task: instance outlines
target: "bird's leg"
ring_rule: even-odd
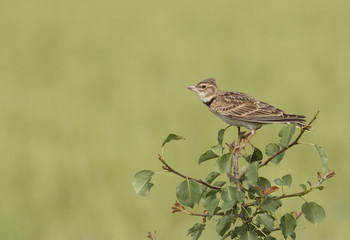
[[[244,146],[249,143],[250,144],[252,143],[249,142],[251,138],[255,135],[255,130],[252,130],[250,134],[246,140],[242,146],[241,144],[242,148],[246,147]]]
[[[234,151],[236,151],[240,149],[244,149],[246,145],[246,144],[250,143],[249,144],[251,143],[249,142],[251,138],[255,135],[255,130],[252,130],[246,140],[242,145],[239,145],[234,148]]]
[[[243,143],[244,147],[246,144],[250,144],[254,150],[255,147],[254,146],[250,141],[251,138],[255,135],[255,131],[253,132],[252,132],[242,137],[246,140],[244,144]]]
[[[238,140],[237,138],[238,145],[240,145],[242,140],[244,140],[246,138],[245,133],[245,131],[241,131],[239,126],[238,128],[237,126],[238,132]]]
[[[237,141],[238,145],[240,145],[241,139],[241,134],[240,127],[237,127],[238,131],[238,136]]]

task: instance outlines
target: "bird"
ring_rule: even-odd
[[[295,123],[300,127],[306,126],[305,121],[305,115],[286,114],[284,111],[269,104],[258,100],[253,97],[241,92],[231,91],[221,91],[217,86],[215,78],[207,78],[194,85],[186,87],[197,94],[200,99],[209,109],[213,113],[229,125],[238,127],[238,131],[240,131],[240,127],[246,127],[250,132],[247,137],[245,142],[237,148],[244,148],[246,145],[256,133],[256,130],[267,124],[280,123],[286,123],[291,124]]]

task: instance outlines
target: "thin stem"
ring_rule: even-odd
[[[233,149],[233,153],[232,157],[234,158],[234,171],[235,183],[237,187],[237,190],[241,192],[242,191],[241,186],[241,182],[239,176],[239,170],[238,172],[239,166],[239,149],[235,151]],[[240,129],[240,127],[236,127],[238,128],[238,135],[237,142],[238,146],[239,146],[242,140],[242,135]],[[234,147],[235,149],[235,146]]]
[[[210,216],[207,210],[205,210],[203,214],[201,213],[196,213],[188,211],[185,208],[182,204],[176,201],[174,205],[172,207],[173,210],[172,213],[180,212],[184,213],[188,215],[195,216],[206,217]],[[216,213],[212,215],[221,216],[225,215],[223,214],[225,213]]]
[[[298,220],[303,214],[303,212],[300,212],[295,218],[296,221],[298,221]],[[275,228],[274,227],[272,231],[276,231],[281,230],[279,226]]]
[[[282,199],[286,198],[297,197],[301,197],[309,193],[315,189],[322,185],[323,182],[332,177],[336,174],[335,173],[328,170],[319,180],[317,183],[308,189],[300,192],[289,194],[281,194],[283,195],[273,197],[274,200]],[[253,202],[244,204],[244,208],[245,206],[246,208],[255,205],[252,203]]]
[[[321,178],[319,180],[315,185],[306,190],[300,192],[289,194],[283,194],[279,196],[273,198],[276,200],[285,198],[296,197],[301,197],[307,194],[317,188],[325,181],[331,177],[335,175],[335,173],[328,170],[326,174]]]
[[[254,212],[250,218],[251,221],[258,213],[258,212],[260,209],[262,205],[263,201],[263,199],[260,199],[260,202],[256,208],[255,212]]]
[[[315,145],[316,144],[305,142],[299,142],[299,144],[309,145],[314,147]]]
[[[259,168],[265,166],[274,158],[288,149],[297,144],[298,144],[299,139],[301,138],[305,131],[309,130],[311,128],[311,124],[315,121],[317,116],[319,113],[319,111],[318,111],[313,118],[306,126],[302,127],[299,134],[293,142],[291,143],[286,147],[282,148],[274,154],[266,159],[266,160],[259,164]],[[241,172],[238,177],[238,178],[240,182],[243,176],[244,176],[246,172],[246,168],[243,168]]]
[[[251,222],[250,223],[251,225],[255,227],[255,229],[262,233],[266,238],[268,236],[254,224]]]
[[[221,187],[217,186],[211,185],[205,182],[200,179],[196,179],[191,177],[186,176],[173,169],[173,168],[168,165],[160,154],[158,154],[158,159],[165,165],[161,167],[167,171],[171,172],[185,179],[189,180],[193,180],[208,187],[212,189],[219,190],[221,190]]]
[[[206,217],[210,215],[208,214],[206,214],[202,213],[204,214],[190,212],[186,210],[182,210],[182,212],[192,216],[197,216]]]
[[[263,162],[259,164],[259,167],[261,167],[265,166],[274,158],[288,149],[297,144],[298,144],[299,139],[301,138],[305,131],[310,129],[311,128],[311,124],[315,121],[317,116],[319,113],[319,111],[318,111],[313,118],[306,126],[302,127],[299,134],[295,140],[286,147],[285,147],[281,149],[271,156],[269,157]]]
[[[196,213],[185,210],[181,210],[181,212],[185,213],[185,214],[193,216],[206,217],[210,216],[209,214],[205,213],[201,214],[203,213]],[[224,216],[224,214],[222,213],[216,213],[212,215],[219,216]]]

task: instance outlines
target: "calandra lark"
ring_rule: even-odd
[[[243,126],[250,130],[250,134],[244,144],[239,147],[243,148],[255,134],[257,129],[261,128],[262,125],[274,123],[292,123],[296,122],[299,126],[305,126],[305,116],[291,114],[287,114],[283,111],[264,102],[258,100],[244,93],[231,91],[221,91],[217,86],[214,78],[210,78],[199,82],[195,85],[189,86],[188,89],[196,93],[204,104],[207,105],[211,112],[212,112],[219,117],[225,122],[232,126],[236,126],[239,128]]]

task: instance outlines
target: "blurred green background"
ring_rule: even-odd
[[[312,132],[306,134],[302,141],[317,143],[324,147],[329,159],[329,166],[338,175],[325,183],[325,190],[311,193],[304,198],[321,204],[326,209],[326,219],[317,228],[303,218],[297,228],[297,239],[348,239],[349,215],[349,163],[346,154],[349,142],[350,34],[350,2],[343,0],[316,0],[300,1],[260,0],[242,1],[238,0],[120,1],[39,1],[2,0],[0,6],[0,239],[145,239],[148,231],[158,230],[158,239],[186,239],[186,230],[201,219],[171,213],[171,206],[176,199],[175,188],[181,180],[170,174],[157,175],[153,179],[155,186],[147,198],[137,196],[131,186],[133,175],[141,169],[161,170],[157,157],[161,143],[168,133],[173,132],[185,136],[186,140],[169,144],[165,150],[166,160],[176,169],[190,176],[202,178],[214,167],[214,161],[197,166],[198,156],[216,143],[216,132],[227,125],[209,112],[194,93],[185,88],[207,77],[216,77],[219,87],[225,90],[233,90],[245,92],[291,113],[307,115],[310,120],[317,110],[321,111]],[[261,172],[272,180],[290,172],[294,178],[294,184],[288,192],[300,191],[297,183],[316,182],[316,171],[321,170],[321,163],[315,149],[305,144],[291,149],[279,167],[267,167]],[[263,127],[254,138],[252,143],[263,149],[266,144],[277,140],[279,125]],[[283,211],[300,210],[303,199],[288,199],[283,207]],[[201,239],[216,239],[215,222],[211,222]]]

